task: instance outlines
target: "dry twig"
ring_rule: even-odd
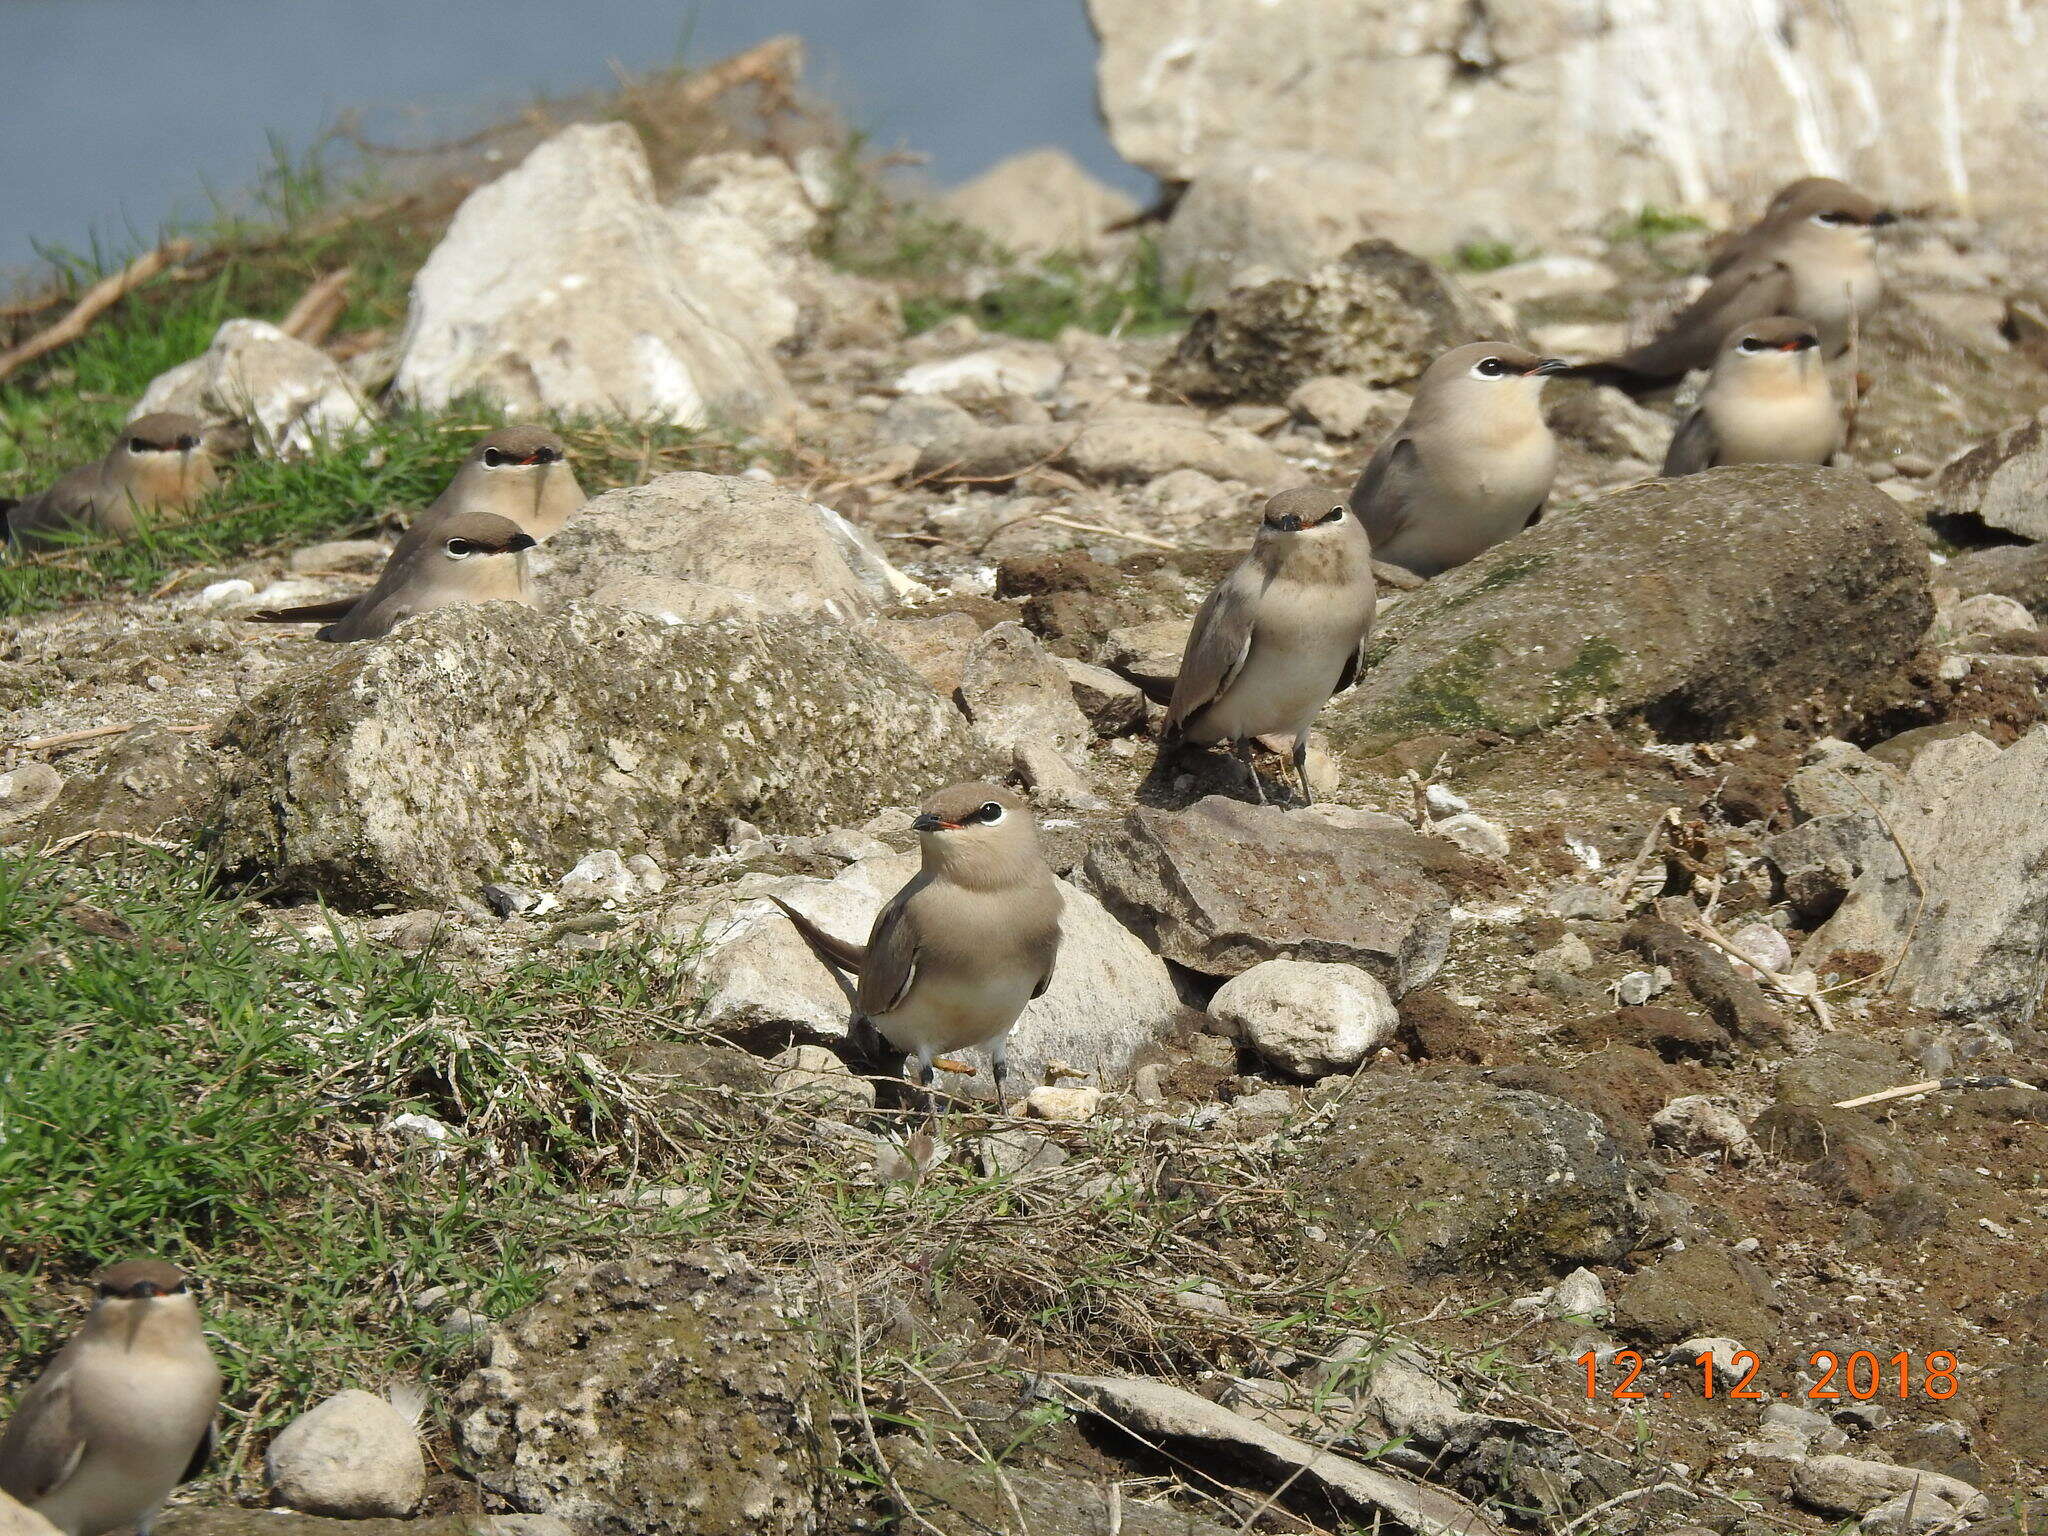
[[[82,337],[98,317],[134,289],[191,253],[191,242],[176,239],[138,257],[120,271],[91,286],[63,317],[0,356],[0,379],[4,379],[24,365]]]

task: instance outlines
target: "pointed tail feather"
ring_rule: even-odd
[[[272,623],[328,623],[339,621],[355,608],[360,599],[356,597],[349,597],[277,610],[262,610],[248,616],[253,622]]]
[[[1573,378],[1615,387],[1636,398],[1673,387],[1684,378],[1683,370],[1673,376],[1638,370],[1619,358],[1576,364],[1559,371],[1554,377]]]
[[[866,960],[866,947],[834,938],[824,932],[800,913],[777,897],[770,895],[768,899],[786,915],[807,943],[820,958],[835,969],[857,976]]]

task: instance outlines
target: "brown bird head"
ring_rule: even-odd
[[[147,1301],[157,1298],[189,1295],[193,1287],[192,1277],[176,1266],[157,1259],[128,1260],[104,1268],[91,1277],[98,1303]]]
[[[462,511],[449,516],[436,530],[441,558],[453,561],[462,561],[477,557],[515,553],[535,547],[537,541],[508,519],[493,513]]]
[[[1012,790],[985,782],[971,782],[942,789],[925,802],[913,824],[919,835],[926,869],[973,887],[999,886],[1029,876],[1035,866],[1042,867],[1033,815],[1024,800]]]
[[[1323,530],[1337,528],[1348,514],[1343,494],[1316,487],[1300,487],[1276,494],[1267,501],[1257,536],[1259,541],[1315,534]]]
[[[143,416],[127,424],[115,451],[137,456],[162,454],[187,455],[204,450],[205,425],[195,418],[181,413],[159,412]]]
[[[1722,358],[1745,368],[1757,366],[1801,366],[1810,360],[1818,361],[1820,341],[1818,330],[1807,321],[1789,316],[1771,316],[1737,328],[1728,336],[1723,346]]]
[[[1806,220],[1825,228],[1864,230],[1894,222],[1896,216],[1871,198],[1836,178],[1808,177],[1790,183],[1776,194],[1766,210],[1764,222],[1786,227]]]
[[[492,470],[513,470],[537,467],[543,469],[566,460],[566,445],[558,435],[544,428],[531,425],[515,425],[498,429],[486,435],[471,451],[470,461]]]
[[[1416,385],[1409,418],[1417,423],[1448,421],[1488,437],[1500,432],[1532,431],[1541,428],[1540,397],[1546,378],[1571,366],[1561,359],[1547,358],[1507,341],[1482,341],[1457,347],[1435,358]]]

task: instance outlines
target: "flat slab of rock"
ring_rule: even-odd
[[[1121,1497],[1114,1506],[1104,1486],[1073,1476],[1008,1468],[1000,1471],[990,1463],[944,1463],[908,1435],[884,1442],[884,1452],[921,1530],[938,1532],[938,1536],[984,1536],[1013,1529],[1035,1533],[1116,1531],[1121,1536],[1242,1536],[1210,1518],[1134,1496]],[[1015,1525],[1020,1510],[1027,1525]]]
[[[482,391],[518,414],[587,413],[701,426],[714,418],[749,429],[784,419],[795,400],[745,301],[758,285],[757,253],[695,238],[689,218],[657,202],[645,150],[629,124],[613,122],[572,125],[539,145],[516,168],[468,195],[415,279],[394,389],[430,408],[444,408],[467,393]]]
[[[1102,417],[1080,422],[977,427],[930,441],[922,447],[915,471],[920,477],[940,481],[961,480],[985,483],[1015,478],[1040,467],[1059,469],[1096,484],[1146,482],[1173,471],[1192,468],[1219,480],[1237,481],[1264,489],[1279,489],[1303,478],[1273,449],[1250,432],[1234,428],[1213,429],[1197,421],[1136,415]]]
[[[722,1036],[765,1046],[792,1036],[833,1043],[846,1039],[851,1010],[850,994],[761,893],[778,895],[833,935],[863,944],[878,910],[920,867],[916,854],[862,858],[830,881],[796,876],[741,884],[738,903],[678,920],[693,934],[702,931],[704,947],[694,963],[707,1006],[701,1021]],[[1086,892],[1061,881],[1065,902],[1059,958],[1047,993],[1029,1004],[1009,1039],[1011,1090],[1039,1082],[1046,1062],[1058,1058],[1106,1083],[1127,1077],[1138,1055],[1172,1029],[1183,1010],[1166,965]],[[974,1078],[947,1076],[951,1087],[993,1093],[993,1077],[977,1054]]]
[[[718,611],[818,612],[843,620],[873,616],[911,586],[846,519],[784,487],[741,477],[679,471],[638,486],[608,491],[589,501],[557,536],[529,557],[543,597],[555,604],[578,601],[688,618],[711,616]]]
[[[1398,1233],[1400,1255],[1413,1275],[1467,1274],[1548,1277],[1577,1266],[1614,1262],[1637,1244],[1646,1219],[1638,1184],[1601,1121],[1587,1111],[1545,1094],[1481,1084],[1411,1080],[1373,1083],[1354,1096],[1307,1162],[1303,1198],[1329,1212],[1327,1224],[1343,1238],[1370,1232]]]
[[[1743,466],[1635,486],[1528,530],[1404,597],[1376,633],[1361,682],[1324,712],[1323,726],[1340,745],[1367,751],[1425,732],[1491,730],[1519,736],[1587,712],[1643,719],[1669,739],[1723,736],[1813,694],[1848,699],[1913,655],[1933,615],[1924,548],[1901,509],[1857,474],[1805,466]]]
[[[2048,733],[2038,728],[2003,750],[1984,737],[1968,732],[1924,745],[1903,769],[1849,748],[1795,776],[1792,805],[1801,822],[1768,845],[1790,888],[1806,891],[1814,904],[1831,888],[1845,891],[1839,905],[1808,941],[1801,964],[1825,965],[1832,954],[1858,952],[1877,955],[1891,969],[1884,986],[1916,1006],[1949,1015],[2021,1026],[2035,1015],[2048,988]]]
[[[1512,330],[1436,266],[1384,240],[1366,240],[1306,276],[1278,278],[1231,293],[1195,319],[1173,356],[1158,370],[1155,385],[1167,395],[1208,402],[1255,401],[1282,405],[1300,384],[1325,375],[1343,376],[1366,386],[1402,384],[1417,377],[1439,353],[1469,341],[1504,335]]]
[[[1230,976],[1280,957],[1360,965],[1397,995],[1428,982],[1441,964],[1450,938],[1452,896],[1444,880],[1469,877],[1474,868],[1464,854],[1443,840],[1426,837],[1392,817],[1333,805],[1288,810],[1211,796],[1180,812],[1138,808],[1093,843],[1085,859],[1085,880],[1117,917],[1166,958],[1204,974]]]
[[[2048,541],[2048,412],[1995,435],[1958,456],[1945,467],[1934,487],[1935,500],[1950,514],[1977,518],[1986,525],[2034,542]]]
[[[709,1245],[679,1255],[638,1258],[567,1271],[555,1277],[541,1299],[491,1333],[487,1363],[462,1382],[453,1403],[453,1436],[484,1490],[517,1508],[547,1511],[582,1530],[651,1536],[687,1531],[705,1536],[817,1536],[835,1451],[826,1395],[810,1337],[767,1281],[739,1257]]]
[[[231,718],[224,735],[238,755],[218,807],[224,858],[348,905],[473,896],[481,884],[549,885],[595,847],[650,854],[662,865],[718,847],[734,817],[775,833],[815,833],[864,821],[879,805],[917,803],[936,786],[976,776],[983,752],[955,708],[874,641],[837,623],[796,617],[676,625],[619,609],[573,609],[557,615],[497,604],[444,609],[406,621],[383,640],[336,648],[332,660],[268,690]]]
[[[1218,1454],[1253,1467],[1276,1484],[1282,1481],[1327,1500],[1350,1517],[1377,1525],[1381,1520],[1416,1536],[1504,1536],[1504,1531],[1477,1507],[1456,1494],[1330,1453],[1171,1383],[1143,1378],[1058,1375],[1043,1378],[1039,1394],[1064,1406],[1085,1408],[1151,1444],[1163,1442],[1181,1454],[1194,1454],[1197,1465]]]

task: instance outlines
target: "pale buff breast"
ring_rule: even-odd
[[[1842,433],[1842,416],[1822,383],[1783,390],[1708,390],[1701,407],[1714,434],[1718,464],[1785,463],[1825,463],[1838,447]]]

